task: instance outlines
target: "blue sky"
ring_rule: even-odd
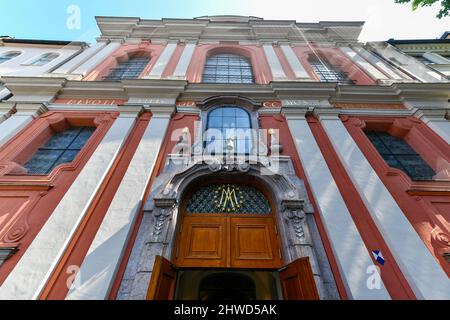
[[[18,38],[58,40],[78,40],[90,42],[94,42],[99,33],[94,16],[131,16],[151,19],[170,18],[190,18],[205,15],[229,14],[258,16],[267,19],[286,19],[307,22],[316,22],[322,20],[348,20],[367,21],[360,38],[361,41],[414,38],[437,38],[445,31],[450,31],[450,18],[440,19],[434,18],[438,10],[437,5],[412,12],[409,5],[395,4],[393,0],[248,0],[121,0],[41,0],[37,1],[27,0],[12,0],[6,9],[0,11],[0,35],[7,35]],[[80,7],[81,17],[81,29],[70,29],[65,26],[69,15],[66,11],[71,4]]]

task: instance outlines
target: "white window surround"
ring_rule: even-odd
[[[1,61],[0,59],[0,64],[7,63],[16,58],[20,56],[23,52],[21,51],[16,50],[13,50],[5,52],[1,54],[0,53],[0,58],[4,58],[6,56],[17,53],[17,54],[13,56],[14,57],[8,59],[4,61]]]
[[[47,65],[52,62],[59,58],[61,55],[61,53],[57,52],[48,52],[40,55],[36,58],[37,57],[34,57],[30,59],[25,62],[21,63],[21,65],[37,67],[41,67]],[[50,54],[54,54],[58,55],[54,58],[48,61],[43,64],[34,64],[43,58],[44,57],[52,55]]]

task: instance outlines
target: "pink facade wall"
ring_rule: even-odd
[[[253,68],[253,72],[256,84],[269,84],[273,79],[270,67],[263,49],[261,45],[217,44],[198,44],[196,47],[186,74],[186,78],[189,82],[196,83],[201,83],[204,66],[208,57],[215,54],[224,53],[229,53],[241,55],[249,59]],[[321,81],[308,62],[310,55],[318,54],[327,59],[329,63],[338,67],[343,71],[347,73],[349,78],[355,81],[355,85],[371,85],[375,84],[374,80],[360,68],[348,57],[337,48],[333,47],[305,46],[297,46],[292,49],[299,59],[301,64],[308,74],[311,81]],[[148,75],[160,56],[165,47],[163,44],[154,44],[144,41],[139,44],[124,44],[110,56],[101,63],[89,74],[83,79],[90,81],[101,80],[120,62],[126,61],[133,55],[137,55],[150,58],[150,62],[140,75],[140,79]],[[173,74],[184,50],[185,45],[179,43],[167,64],[162,74],[162,78],[170,78]],[[274,50],[285,74],[287,80],[297,80],[294,72],[287,59],[279,46],[274,46]]]

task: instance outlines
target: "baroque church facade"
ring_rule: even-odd
[[[151,20],[121,17],[96,17],[101,34],[94,44],[0,38],[0,299],[157,299],[221,300],[233,298],[242,300],[361,299],[450,299],[450,82],[447,74],[387,42],[359,43],[358,38],[363,22],[328,22],[306,23],[239,16],[209,16],[190,19]],[[438,58],[427,50],[423,56]]]

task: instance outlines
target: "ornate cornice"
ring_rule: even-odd
[[[143,19],[135,17],[95,17],[102,36],[98,39],[120,39],[124,40],[149,39],[153,41],[167,41],[176,39],[182,41],[221,41],[225,40],[234,41],[283,41],[303,43],[313,41],[317,43],[356,42],[362,29],[363,22],[357,21],[351,21],[335,22],[323,21],[315,23],[303,23],[292,20],[265,20],[256,17],[234,16],[207,16],[191,19],[163,19],[159,20]]]

